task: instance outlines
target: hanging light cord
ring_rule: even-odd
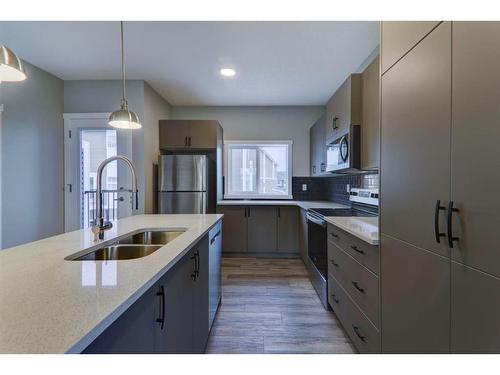
[[[122,91],[122,108],[126,109],[128,108],[128,104],[126,99],[125,84],[125,76],[124,55],[124,40],[123,25],[123,21],[120,21],[121,31],[121,70],[122,86],[123,84]]]

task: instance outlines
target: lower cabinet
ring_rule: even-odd
[[[82,353],[102,353],[106,354],[119,353],[203,353],[207,342],[210,328],[209,323],[209,259],[208,236],[205,236],[164,275],[112,324],[85,349]]]
[[[451,313],[451,353],[500,353],[500,279],[485,273],[452,261],[451,265],[451,302],[452,306]]]
[[[449,259],[408,244],[388,236],[381,235],[381,305],[382,353],[448,353],[450,348],[449,340],[450,336],[450,263]]]
[[[294,206],[259,206],[257,205],[247,206],[219,205],[216,212],[224,214],[222,251],[227,254],[234,253],[240,254],[245,253],[252,255],[265,254],[271,256],[274,254],[278,255],[298,255],[299,251],[299,208]]]
[[[277,251],[277,225],[276,221],[277,215],[277,211],[276,207],[263,206],[261,207],[252,206],[247,208],[247,222],[248,234],[247,251],[251,253],[269,253]]]

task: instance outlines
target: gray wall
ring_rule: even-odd
[[[309,129],[325,110],[323,106],[288,106],[281,107],[273,106],[267,107],[235,106],[233,107],[172,107],[172,119],[203,119],[218,120],[224,128],[224,140],[293,140],[293,176],[309,176]]]
[[[144,192],[145,196],[145,213],[155,213],[156,209],[156,198],[157,186],[156,175],[154,172],[158,162],[159,148],[159,120],[170,118],[171,112],[171,106],[155,91],[145,82],[144,89],[144,119],[143,123],[144,135],[144,166],[145,188]]]
[[[63,81],[52,75],[25,62],[28,80],[18,83],[10,83],[4,82],[0,84],[0,103],[4,103],[1,144],[2,182],[2,247],[4,248],[58,234],[63,231],[63,118]]]
[[[113,80],[76,80],[72,81],[64,81],[64,113],[101,113],[112,112],[119,109],[122,92],[122,85],[121,81]],[[139,205],[139,210],[132,213],[144,213],[145,194],[144,173],[144,129],[138,130],[130,130],[131,144],[131,156],[138,173]],[[142,122],[144,118],[144,81],[138,80],[133,81],[127,81],[126,88],[126,94],[130,110],[136,112]]]

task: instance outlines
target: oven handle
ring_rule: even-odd
[[[326,227],[326,221],[319,219],[313,216],[308,213],[306,213],[306,217],[308,221],[312,221],[311,222],[319,225],[323,227]]]

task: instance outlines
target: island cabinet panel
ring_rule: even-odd
[[[217,206],[217,212],[225,215],[222,228],[223,235],[222,238],[222,249],[224,253],[243,253],[247,251],[247,208],[243,206]]]
[[[155,336],[155,353],[190,353],[192,350],[192,344],[193,328],[192,323],[193,291],[193,276],[195,271],[194,252],[192,249],[188,254],[181,259],[168,273],[159,280],[159,286],[164,288],[164,293],[165,303],[164,308],[165,314],[160,314],[164,320],[163,329],[157,330]]]
[[[160,292],[160,285],[156,284],[149,289],[124,313],[114,322],[81,353],[86,354],[141,354],[156,353],[154,337],[161,327],[156,321],[159,316],[161,305],[160,297],[156,294]]]
[[[193,283],[193,300],[192,310],[193,314],[192,320],[193,332],[193,352],[200,354],[204,353],[210,331],[209,324],[209,262],[208,241],[208,237],[205,236],[193,249],[194,253],[193,255],[198,258],[195,273],[196,271],[196,277]]]
[[[299,249],[299,208],[295,207],[277,207],[278,221],[277,248],[277,252],[288,253],[298,253]]]
[[[110,326],[85,349],[82,353],[101,353],[105,354],[122,353],[203,353],[207,342],[210,328],[208,307],[209,293],[208,284],[209,276],[208,259],[208,239],[206,235],[164,275],[149,289]]]
[[[260,207],[253,206],[248,208],[248,252],[255,253],[271,253],[276,251],[277,247],[277,207],[262,206]]]

